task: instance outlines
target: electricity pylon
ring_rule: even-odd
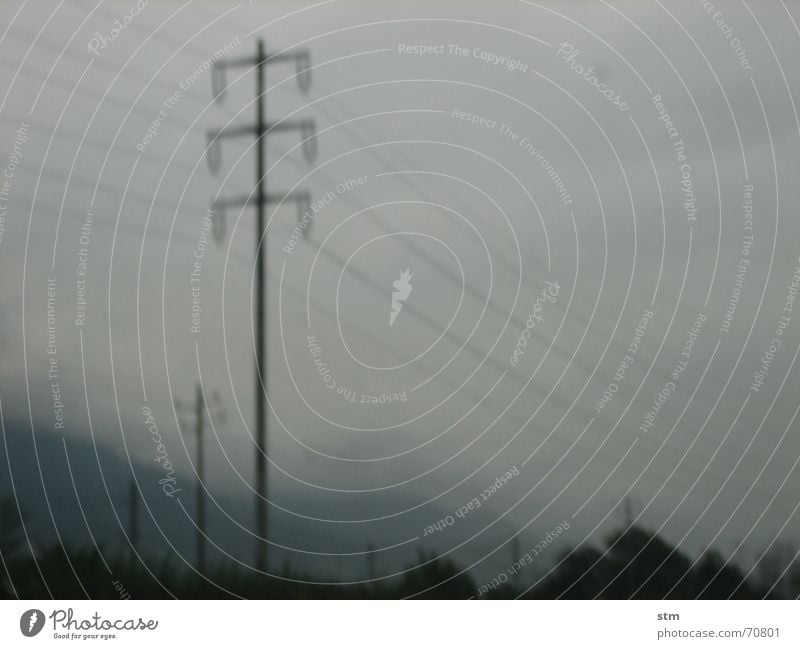
[[[216,61],[212,69],[212,91],[217,102],[222,103],[226,90],[225,71],[229,68],[252,68],[256,74],[255,97],[255,124],[229,127],[207,132],[207,161],[212,172],[217,172],[221,161],[220,140],[249,134],[255,137],[256,149],[255,191],[251,195],[213,201],[211,208],[213,215],[213,235],[219,244],[225,236],[225,208],[243,208],[251,205],[256,209],[255,310],[256,357],[255,362],[255,394],[256,449],[255,470],[256,567],[260,572],[268,569],[267,539],[268,521],[267,492],[267,430],[266,411],[267,365],[265,295],[266,288],[265,267],[266,248],[265,233],[266,209],[269,204],[279,202],[295,202],[300,218],[310,207],[310,196],[306,190],[285,194],[267,194],[265,172],[267,160],[266,137],[279,131],[300,130],[304,155],[310,162],[316,155],[315,126],[313,120],[283,120],[273,123],[268,122],[266,115],[265,74],[267,65],[281,62],[294,61],[296,65],[296,78],[300,90],[305,93],[310,85],[310,54],[308,50],[293,50],[267,55],[263,39],[257,40],[256,56]]]

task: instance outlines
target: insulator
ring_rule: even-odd
[[[298,224],[302,224],[306,214],[311,214],[311,200],[309,192],[303,192],[298,195],[296,202],[297,208],[297,216]],[[303,238],[308,238],[313,222],[313,216],[310,216],[304,228],[301,228]]]
[[[212,65],[211,74],[212,93],[216,102],[221,105],[227,90],[227,85],[225,67],[223,63],[216,60]]]
[[[213,222],[212,235],[215,241],[218,245],[222,245],[224,241],[226,233],[226,214],[224,206],[219,205],[212,203],[211,210],[213,214],[212,224]]]
[[[296,56],[296,73],[298,88],[305,94],[310,89],[311,83],[310,55],[308,51],[301,51]]]
[[[309,120],[303,122],[301,128],[302,146],[303,154],[307,162],[311,163],[316,159],[317,153],[317,141],[315,125],[313,121]]]
[[[208,167],[212,174],[217,174],[221,165],[221,148],[218,137],[218,131],[207,131],[206,134],[207,147],[206,152],[206,158]]]

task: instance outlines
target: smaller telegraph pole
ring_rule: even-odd
[[[196,423],[197,455],[196,462],[197,470],[196,493],[196,513],[198,530],[197,537],[197,554],[198,568],[201,573],[205,573],[206,563],[205,538],[205,503],[203,491],[204,487],[204,446],[203,433],[205,404],[201,386],[199,382],[196,386],[196,407],[195,411]]]
[[[130,542],[134,549],[136,548],[138,536],[138,502],[139,500],[138,489],[135,478],[131,477],[129,484],[129,534]]]
[[[196,388],[194,412],[196,440],[196,458],[195,462],[196,470],[196,524],[197,528],[196,545],[197,563],[199,572],[205,573],[206,567],[206,517],[204,491],[205,487],[205,472],[204,429],[206,406],[202,385],[199,381]],[[218,411],[217,420],[223,422],[225,417],[220,405],[220,395],[215,391],[213,399]],[[176,410],[182,413],[183,407],[180,402],[176,401]],[[181,430],[187,429],[189,426],[180,420]]]

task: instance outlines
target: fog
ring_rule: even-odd
[[[153,2],[100,2],[2,4],[0,127],[6,186],[1,198],[0,395],[9,480],[23,493],[32,482],[42,491],[26,505],[34,519],[79,515],[50,508],[75,486],[28,456],[74,451],[87,470],[107,461],[103,482],[81,492],[118,513],[69,532],[76,543],[124,544],[128,482],[134,477],[141,493],[145,557],[167,552],[194,562],[196,451],[194,400],[198,381],[206,401],[204,486],[211,546],[253,566],[256,212],[253,206],[210,209],[213,202],[255,196],[257,150],[251,133],[219,140],[217,173],[208,168],[209,130],[254,124],[257,108],[252,64],[212,73],[213,61],[253,58],[260,37],[270,54],[308,49],[311,77],[278,56],[266,65],[266,193],[308,192],[312,203],[270,202],[265,235],[270,564],[287,562],[324,577],[360,580],[367,546],[375,548],[378,575],[400,572],[421,547],[449,557],[485,581],[509,564],[512,540],[531,548],[566,520],[570,527],[554,545],[591,543],[619,524],[637,521],[695,557],[711,546],[747,570],[774,541],[798,540],[798,326],[794,297],[800,282],[798,203],[797,3],[725,3],[710,11],[700,2],[421,3]],[[316,158],[304,157],[305,131],[282,128],[296,120],[314,120]],[[525,578],[543,575],[558,558],[555,549],[529,568]],[[227,90],[214,100],[213,75]]]

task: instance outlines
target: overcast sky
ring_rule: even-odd
[[[254,416],[252,300],[255,211],[228,209],[219,245],[203,223],[211,199],[247,196],[255,185],[254,145],[250,136],[225,139],[216,175],[206,165],[207,130],[253,123],[255,76],[249,67],[227,69],[225,98],[214,102],[209,62],[226,46],[228,59],[253,57],[258,36],[270,53],[307,47],[312,65],[310,90],[304,95],[291,61],[267,65],[266,120],[314,120],[318,157],[306,161],[297,130],[267,136],[267,192],[308,191],[315,202],[304,237],[292,236],[299,219],[294,202],[270,208],[266,235],[270,499],[294,521],[292,538],[270,531],[289,548],[359,552],[369,538],[377,547],[422,545],[503,566],[491,552],[518,531],[524,545],[534,545],[564,519],[571,523],[567,540],[574,545],[621,522],[619,502],[628,495],[640,520],[696,554],[711,545],[747,564],[777,537],[798,539],[798,351],[800,324],[791,286],[799,265],[797,4],[724,1],[708,12],[702,2],[421,3],[151,2],[136,12],[136,2],[13,3],[0,6],[0,161],[8,182],[1,198],[0,401],[6,424],[32,422],[37,435],[89,438],[150,468],[157,453],[142,410],[149,407],[187,492],[193,476],[194,438],[177,432],[179,415],[191,425],[195,382],[201,380],[212,406],[205,476],[209,493],[228,498],[252,498]],[[520,472],[465,518],[425,539],[424,528],[471,501],[514,466]],[[391,325],[393,284],[409,269],[411,289]],[[610,383],[615,394],[597,407]]]

